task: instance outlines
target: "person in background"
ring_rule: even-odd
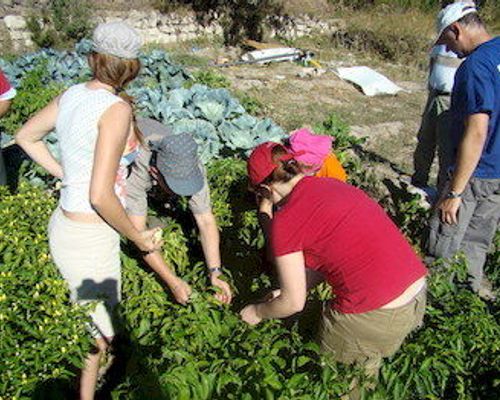
[[[471,288],[485,299],[495,299],[495,294],[483,271],[487,253],[498,229],[500,218],[500,37],[492,37],[487,31],[475,7],[467,2],[448,5],[439,13],[437,22],[438,32],[436,44],[443,44],[461,58],[467,57],[457,71],[451,99],[452,141],[456,155],[451,169],[451,174],[430,223],[428,250],[432,256],[450,258],[460,250],[466,255]]]
[[[437,192],[440,193],[447,179],[448,169],[452,162],[453,156],[452,143],[450,135],[451,123],[449,107],[455,74],[462,61],[454,52],[448,51],[444,45],[437,44],[432,47],[430,54],[430,60],[428,80],[428,97],[424,110],[418,135],[418,143],[414,153],[414,171],[411,182],[416,187],[429,191],[428,184],[430,171],[437,148],[438,165]]]
[[[155,230],[138,230],[125,213],[125,170],[136,152],[141,139],[138,130],[134,128],[132,107],[123,91],[126,85],[136,77],[140,69],[138,54],[141,44],[141,39],[137,32],[121,21],[97,25],[93,35],[93,50],[88,59],[93,76],[92,80],[72,86],[54,99],[27,122],[16,135],[16,141],[32,159],[62,181],[59,205],[52,215],[49,226],[49,241],[52,258],[69,287],[71,300],[83,303],[96,300],[96,308],[91,312],[92,322],[91,331],[96,340],[95,348],[87,357],[80,378],[80,399],[85,400],[94,398],[100,359],[115,334],[113,311],[121,297],[120,234],[132,241],[141,251],[150,252],[158,249],[162,243],[154,240]],[[62,156],[59,162],[52,156],[42,139],[55,128]]]
[[[248,305],[241,312],[241,319],[253,326],[268,318],[285,318],[303,310],[309,290],[324,279],[330,285],[335,296],[331,302],[324,307],[319,335],[321,350],[340,362],[362,364],[369,376],[376,377],[383,358],[391,356],[397,351],[410,331],[422,324],[426,300],[426,269],[402,234],[379,205],[359,189],[335,179],[306,176],[292,154],[281,144],[267,142],[255,148],[248,161],[248,174],[253,190],[266,202],[275,206],[275,213],[270,207],[271,235],[270,240],[278,277],[280,288],[267,296],[267,301]],[[351,398],[359,397],[358,388],[351,393]]]
[[[127,179],[127,211],[131,220],[139,230],[145,229],[148,205],[148,193],[152,188],[154,183],[158,184],[162,197],[189,196],[189,207],[199,230],[202,247],[206,262],[211,284],[221,290],[215,296],[224,303],[230,303],[232,299],[232,294],[229,284],[221,278],[222,272],[220,251],[219,247],[220,241],[219,229],[211,208],[210,193],[207,180],[206,171],[198,156],[198,147],[192,136],[186,132],[175,136],[169,128],[157,121],[147,118],[137,118],[138,128],[144,135],[147,143],[142,146]],[[144,255],[144,259],[169,287],[178,302],[184,304],[188,301],[191,290],[188,284],[174,274],[167,265],[160,252],[152,252]]]
[[[0,118],[6,114],[9,109],[12,100],[16,94],[16,90],[12,87],[2,71],[0,69]],[[7,178],[5,166],[2,153],[2,149],[0,146],[0,185],[6,185],[7,181]]]
[[[347,179],[347,175],[339,160],[332,151],[332,147],[333,137],[324,135],[316,135],[307,128],[303,128],[291,133],[289,137],[285,141],[285,145],[295,157],[295,158],[301,165],[305,174],[320,177],[328,177],[337,179],[345,182]]]

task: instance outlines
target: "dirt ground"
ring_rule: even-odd
[[[411,65],[400,65],[387,63],[372,55],[350,52],[346,50],[329,48],[325,40],[302,39],[301,47],[314,51],[316,60],[322,65],[318,72],[295,63],[288,62],[265,65],[244,65],[222,68],[213,68],[214,72],[224,75],[231,83],[230,90],[247,94],[259,100],[264,106],[264,115],[271,118],[288,131],[304,126],[311,126],[324,120],[332,113],[336,113],[350,125],[352,134],[366,137],[365,149],[396,165],[409,175],[412,171],[412,155],[416,145],[416,135],[426,98],[426,72]],[[385,75],[404,90],[394,96],[382,96],[368,97],[351,84],[340,79],[330,70],[340,66],[355,66],[365,65]],[[188,69],[194,70],[219,58],[237,59],[240,50],[220,47],[207,47],[187,45],[170,49],[174,57],[182,61]]]

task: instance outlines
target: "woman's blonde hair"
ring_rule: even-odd
[[[125,59],[107,54],[92,52],[88,57],[89,65],[92,71],[93,78],[101,82],[109,85],[113,87],[117,95],[121,97],[125,101],[134,109],[134,99],[123,91],[127,84],[136,78],[140,70],[141,66],[139,59]],[[139,129],[135,120],[135,113],[134,111],[132,121],[135,134],[140,143],[144,145],[144,137],[142,133]]]
[[[117,93],[120,93],[129,82],[136,78],[140,70],[141,66],[139,59],[124,59],[114,56],[101,53],[93,52],[88,56],[89,64],[93,74],[93,77],[101,82],[109,85],[113,87]]]

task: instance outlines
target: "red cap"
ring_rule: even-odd
[[[247,168],[250,181],[253,186],[256,186],[264,181],[274,170],[279,166],[272,161],[272,150],[277,146],[282,147],[288,153],[282,156],[281,156],[279,160],[284,161],[292,159],[293,155],[288,152],[285,147],[278,143],[272,142],[266,142],[259,145],[254,149],[249,158],[247,164]]]

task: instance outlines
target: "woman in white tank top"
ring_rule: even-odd
[[[63,180],[59,206],[52,216],[49,227],[49,237],[51,253],[55,263],[68,284],[72,300],[79,302],[97,301],[97,306],[91,314],[92,320],[91,329],[96,339],[96,348],[87,358],[80,380],[80,399],[93,399],[101,355],[114,336],[113,309],[120,300],[121,275],[119,253],[119,233],[134,242],[140,250],[147,252],[158,250],[162,244],[152,239],[156,230],[138,231],[127,216],[124,207],[124,169],[136,150],[139,138],[131,127],[132,109],[129,103],[117,95],[138,73],[141,66],[137,56],[142,41],[135,31],[120,21],[98,25],[93,34],[94,51],[88,58],[93,74],[91,81],[73,86],[53,100],[26,123],[16,135],[16,141],[30,157],[53,175]],[[61,156],[60,162],[53,158],[42,139],[55,128],[58,137]]]

